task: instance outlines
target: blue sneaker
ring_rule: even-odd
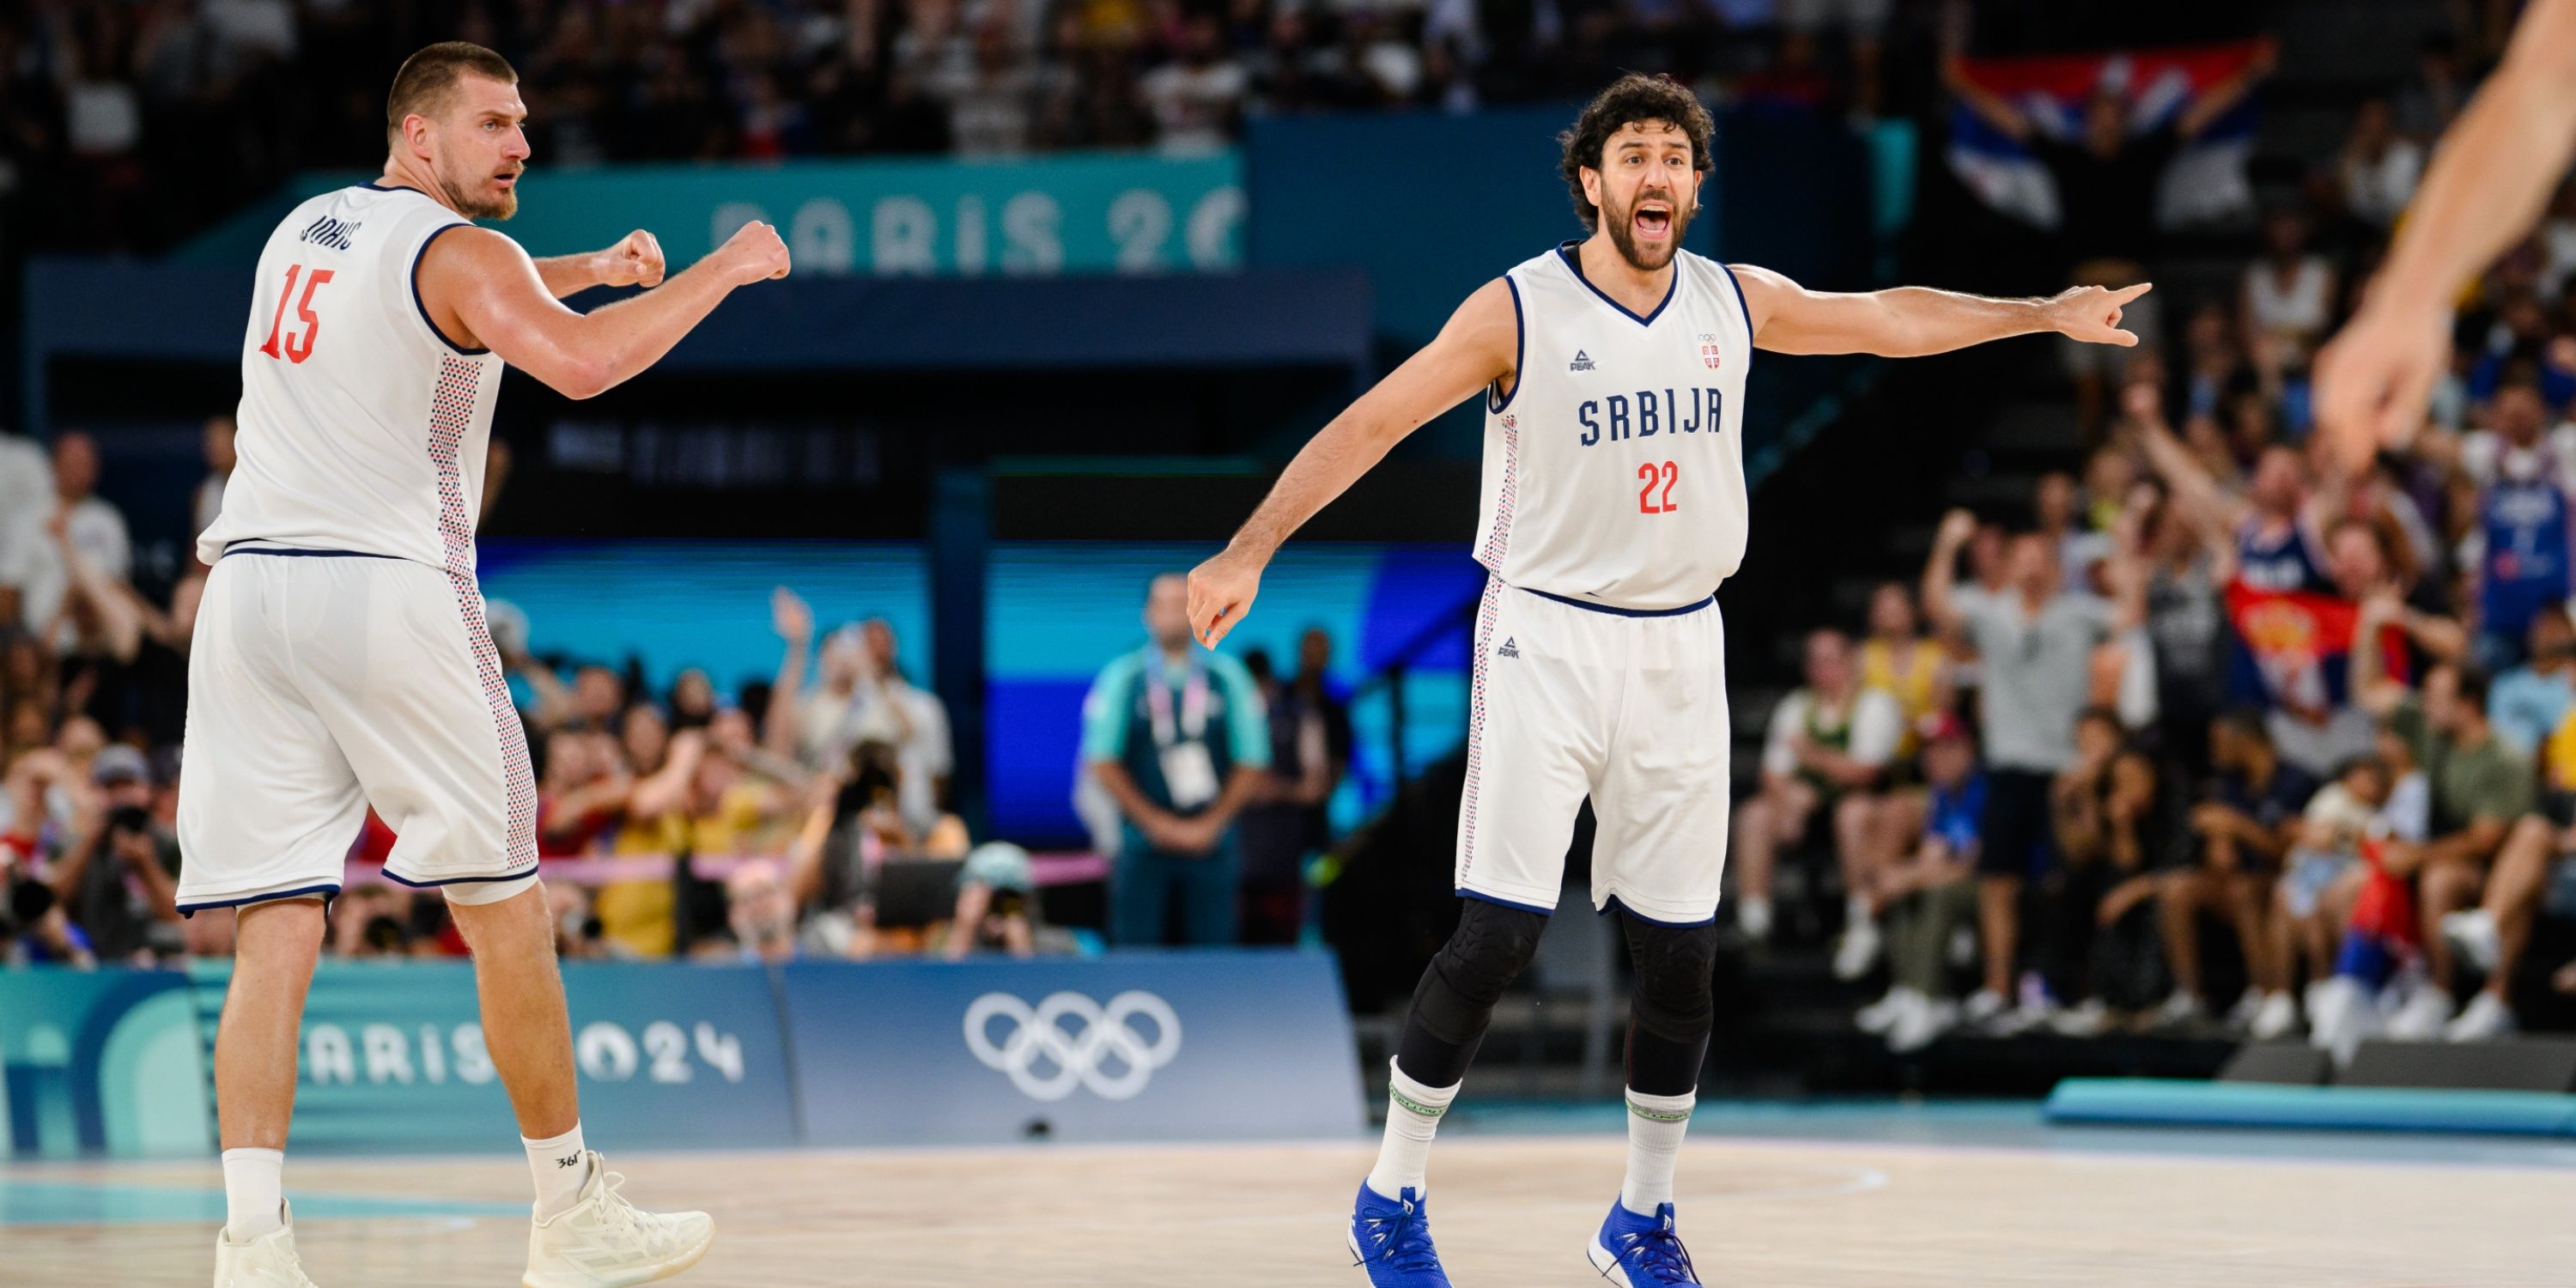
[[[1407,1187],[1397,1199],[1384,1198],[1363,1183],[1359,1191],[1346,1240],[1357,1264],[1365,1269],[1374,1288],[1452,1288],[1428,1233],[1426,1203],[1418,1190]]]
[[[1674,1204],[1661,1203],[1653,1217],[1638,1216],[1616,1201],[1588,1251],[1590,1260],[1603,1277],[1625,1288],[1697,1288],[1702,1285],[1675,1230]]]

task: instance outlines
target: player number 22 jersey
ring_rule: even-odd
[[[403,558],[471,576],[489,429],[503,362],[487,350],[459,350],[434,327],[418,300],[413,274],[431,241],[468,221],[418,191],[369,184],[324,193],[295,208],[271,235],[260,259],[244,341],[236,468],[227,483],[220,518],[199,538],[199,555],[211,564],[231,544],[338,551]]]
[[[1482,490],[1483,521],[1475,549],[1478,560],[1509,585],[1617,608],[1648,610],[1681,607],[1707,598],[1740,564],[1746,544],[1748,505],[1741,446],[1742,399],[1752,348],[1749,311],[1730,269],[1688,251],[1677,254],[1670,293],[1650,314],[1635,315],[1585,280],[1570,243],[1512,268],[1506,275],[1518,315],[1520,343],[1516,380],[1508,396],[1488,391]]]

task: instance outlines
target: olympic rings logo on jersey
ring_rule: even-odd
[[[964,1018],[965,1043],[980,1062],[1009,1076],[1014,1085],[1036,1101],[1062,1100],[1081,1085],[1106,1100],[1127,1100],[1141,1093],[1154,1072],[1178,1056],[1182,1040],[1180,1023],[1171,1005],[1154,993],[1134,989],[1112,997],[1105,1007],[1083,994],[1062,991],[1045,997],[1034,1009],[1017,996],[999,992],[983,994],[968,1006]],[[1009,1034],[996,1044],[992,1031],[997,1020],[1009,1021]],[[1139,1032],[1134,1021],[1147,1020],[1152,1036]],[[1079,1021],[1079,1028],[1067,1030],[1067,1019]]]

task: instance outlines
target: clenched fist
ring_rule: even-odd
[[[655,236],[648,231],[639,229],[630,233],[617,244],[600,252],[594,257],[599,284],[612,287],[634,285],[650,288],[659,285],[665,277],[666,267],[664,254]]]
[[[790,270],[789,252],[774,226],[765,222],[754,221],[744,224],[717,252],[734,271],[733,278],[739,286],[787,276]]]

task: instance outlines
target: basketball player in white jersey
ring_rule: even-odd
[[[1435,1126],[1453,1099],[1502,991],[1529,960],[1557,897],[1573,823],[1587,795],[1597,815],[1590,899],[1621,916],[1637,973],[1626,1055],[1629,1155],[1625,1184],[1587,1250],[1602,1275],[1631,1288],[1699,1283],[1675,1230],[1672,1181],[1711,1027],[1714,921],[1728,832],[1730,739],[1722,625],[1712,592],[1739,565],[1748,532],[1740,414],[1751,351],[1920,355],[2038,331],[2127,346],[2120,307],[2149,288],[2078,287],[2049,300],[1992,300],[1912,287],[1862,294],[1816,293],[1765,269],[1725,265],[1678,249],[1710,165],[1711,118],[1686,88],[1633,74],[1603,92],[1563,137],[1562,171],[1591,236],[1541,253],[1473,293],[1434,340],[1318,433],[1226,549],[1191,574],[1193,630],[1211,646],[1246,614],[1272,551],[1415,428],[1481,389],[1487,399],[1482,521],[1474,552],[1491,574],[1476,629],[1467,775],[1456,856],[1461,924],[1422,977],[1394,1060],[1385,1144],[1356,1201],[1347,1242],[1378,1288],[1449,1288],[1426,1226],[1425,1165]]]
[[[2314,373],[2316,418],[2344,469],[2358,475],[2382,446],[2404,446],[2422,426],[2430,391],[2449,360],[2454,305],[2466,285],[2533,227],[2576,153],[2576,0],[2531,0],[2502,60],[2442,141],[2359,311],[2317,359]]]
[[[200,538],[199,555],[213,567],[194,635],[178,826],[186,861],[177,902],[183,911],[236,910],[236,960],[214,1055],[228,1220],[217,1242],[215,1288],[306,1288],[281,1191],[282,1156],[294,1099],[300,1015],[346,852],[370,804],[399,836],[383,875],[407,886],[441,889],[474,955],[485,1045],[511,1099],[538,1188],[524,1285],[539,1288],[641,1284],[679,1273],[703,1255],[714,1234],[706,1214],[651,1215],[629,1206],[581,1135],[570,1033],[534,842],[535,793],[526,746],[487,631],[475,575],[474,535],[491,414],[505,362],[574,398],[595,395],[651,366],[737,287],[788,273],[789,257],[773,228],[752,223],[701,263],[666,280],[659,245],[642,232],[601,253],[534,262],[513,240],[467,221],[510,216],[529,151],[514,71],[495,53],[466,43],[425,48],[397,74],[388,102],[389,155],[380,180],[318,196],[296,207],[267,242],[253,286],[244,345],[237,462],[220,519]],[[556,301],[588,286],[628,284],[656,289],[583,316]]]

